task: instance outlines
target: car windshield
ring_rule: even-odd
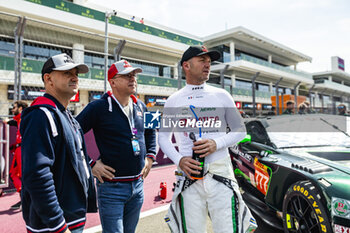
[[[343,146],[350,147],[350,137],[347,133],[347,121],[349,117],[331,115],[317,114],[308,114],[310,115],[280,116],[267,120],[265,127],[272,142],[279,148],[307,147],[322,146]]]

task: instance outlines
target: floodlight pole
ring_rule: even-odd
[[[180,62],[179,62],[177,67],[178,71],[178,89],[179,91],[182,87],[182,67]]]
[[[114,49],[114,61],[119,61],[121,58],[121,53],[124,48],[125,44],[126,44],[126,40],[121,40],[118,44]]]
[[[332,114],[335,115],[336,115],[336,104],[334,98],[334,94],[337,92],[335,91],[331,93],[332,107]]]
[[[21,81],[22,67],[23,47],[23,35],[26,22],[26,17],[19,17],[17,24],[17,25],[14,31],[15,41],[15,55],[14,70],[15,74],[14,81],[14,101],[19,100],[21,100]]]
[[[104,92],[108,91],[107,90],[108,71],[108,36],[108,21],[111,16],[117,14],[117,12],[113,10],[112,12],[105,12],[105,35],[104,52],[104,71],[105,75],[104,80]]]
[[[255,81],[258,76],[259,76],[260,72],[257,72],[252,78],[252,96],[253,112],[253,117],[257,116],[256,115],[256,107],[255,92]]]
[[[310,109],[312,106],[312,101],[313,103],[311,96],[311,92],[315,86],[315,84],[313,84],[311,88],[309,90],[308,97],[309,95],[310,105]]]
[[[220,80],[221,88],[225,89],[224,76],[225,73],[229,67],[229,65],[225,65],[225,66],[220,72]]]
[[[321,97],[321,101],[322,113],[324,113],[324,101],[323,97],[324,99],[324,94],[326,90],[325,88],[320,94],[322,98]]]
[[[294,105],[295,110],[294,114],[298,113],[297,112],[297,92],[296,94],[298,86],[302,83],[301,82],[300,80],[294,87],[294,97],[295,107]]]
[[[279,115],[279,89],[278,91],[279,87],[279,83],[282,81],[283,77],[282,77],[275,83],[276,99],[276,115]],[[283,105],[283,99],[281,101],[282,103],[282,107]]]

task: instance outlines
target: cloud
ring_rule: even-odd
[[[350,18],[345,18],[338,20],[336,23],[337,26],[340,31],[346,32],[350,32]]]
[[[286,7],[290,9],[288,10],[303,10],[307,9],[308,10],[312,9],[313,10],[316,8],[324,8],[329,6],[332,4],[334,4],[334,1],[330,0],[307,0],[309,1],[301,0],[295,0],[293,1],[288,1],[288,6]]]

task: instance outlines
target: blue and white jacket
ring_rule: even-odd
[[[111,92],[107,92],[98,100],[89,103],[83,111],[76,118],[85,133],[92,129],[94,133],[96,143],[100,153],[99,159],[106,165],[110,166],[116,170],[114,179],[106,181],[119,181],[119,182],[136,180],[140,178],[142,170],[145,164],[145,156],[149,157],[155,160],[156,152],[156,131],[152,129],[144,129],[144,112],[147,111],[145,104],[134,96],[131,96],[133,103],[133,116],[134,126],[137,130],[137,137],[140,145],[141,153],[139,156],[135,156],[133,152],[131,140],[132,136],[132,130],[127,116],[113,97]],[[94,166],[94,161],[91,161],[91,166]]]
[[[38,97],[29,108],[25,109],[22,113],[22,118],[20,130],[22,137],[22,211],[28,232],[64,232],[68,228],[72,230],[79,227],[84,226],[86,212],[97,212],[95,187],[90,167],[83,156],[87,155],[82,132],[77,121],[68,114],[65,109],[55,98],[46,93],[43,97]]]

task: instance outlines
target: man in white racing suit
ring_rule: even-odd
[[[166,219],[172,232],[202,233],[206,231],[206,220],[209,212],[214,233],[253,232],[257,227],[254,219],[242,199],[235,179],[229,154],[227,148],[242,140],[246,134],[245,127],[241,117],[230,94],[222,89],[213,87],[206,84],[209,77],[211,62],[220,59],[220,54],[216,51],[209,51],[203,46],[191,46],[184,53],[181,60],[181,64],[186,77],[186,86],[169,97],[165,105],[162,120],[166,122],[172,122],[172,130],[166,128],[164,122],[159,133],[159,144],[163,152],[177,165],[180,170],[177,174],[178,181],[170,208]],[[191,158],[193,151],[205,157],[204,174],[203,179],[192,179],[190,174],[199,174],[201,163]],[[173,132],[179,147],[177,151],[170,139]],[[192,119],[183,120],[182,116],[176,118],[179,114],[192,115]],[[192,132],[196,134],[197,141],[193,142],[188,135]],[[174,120],[184,121],[177,124]],[[207,120],[207,129],[203,126]],[[199,121],[204,124],[193,124]]]

